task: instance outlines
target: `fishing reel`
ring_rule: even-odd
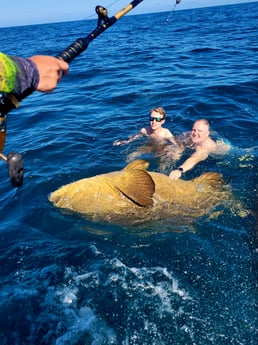
[[[96,6],[95,10],[98,16],[98,22],[97,26],[99,26],[102,24],[102,20],[105,24],[109,24],[110,20],[108,16],[108,12],[107,9],[102,6]]]
[[[12,152],[7,155],[7,157],[2,153],[4,146],[6,135],[6,121],[5,106],[7,102],[6,101],[7,96],[3,93],[0,93],[0,158],[6,162],[7,163],[8,171],[9,176],[11,184],[15,187],[19,187],[22,186],[23,182],[24,170],[23,166],[22,155],[16,152]]]

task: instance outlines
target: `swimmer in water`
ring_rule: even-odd
[[[151,109],[149,116],[150,125],[151,126],[142,128],[139,132],[125,140],[118,140],[114,141],[113,145],[122,145],[130,143],[141,137],[146,136],[151,139],[155,139],[153,140],[156,141],[170,142],[176,146],[178,145],[174,136],[170,131],[169,129],[161,127],[164,125],[166,117],[166,113],[164,109],[162,107],[158,107],[156,108]]]
[[[138,139],[146,136],[149,140],[147,144],[141,147],[135,152],[133,152],[128,156],[127,161],[129,162],[135,159],[141,155],[147,153],[154,153],[163,158],[169,154],[171,158],[175,160],[177,157],[173,157],[173,151],[176,156],[179,146],[174,136],[169,129],[163,127],[166,119],[166,113],[163,107],[158,107],[150,110],[149,116],[150,125],[147,127],[143,127],[140,131],[126,140],[118,140],[114,141],[113,146],[124,145],[132,142]],[[169,149],[166,147],[169,146]]]
[[[180,141],[181,145],[182,153],[187,147],[194,150],[194,153],[176,169],[171,171],[169,176],[172,180],[176,180],[181,177],[183,173],[192,169],[195,165],[204,160],[208,158],[209,154],[218,154],[222,155],[227,153],[231,149],[230,145],[221,140],[217,142],[210,138],[210,129],[209,122],[205,119],[200,119],[195,122],[193,126],[191,131],[184,136],[182,136]]]

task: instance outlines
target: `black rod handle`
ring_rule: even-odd
[[[98,25],[87,37],[78,39],[72,44],[63,51],[56,56],[56,57],[61,59],[69,63],[84,51],[86,50],[90,42],[100,35],[102,33],[116,22],[117,20],[115,16],[112,17],[107,19],[102,25]]]

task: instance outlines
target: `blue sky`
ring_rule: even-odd
[[[101,5],[107,8],[109,12],[109,16],[111,16],[119,10],[127,5],[131,0],[56,0],[11,0],[10,2],[6,1],[1,5],[0,27],[4,27],[55,22],[85,19],[90,17],[94,18],[95,10],[95,5]],[[145,0],[129,13],[131,14],[153,12],[170,11],[173,7],[176,0]],[[176,8],[177,10],[198,7],[214,6],[248,2],[252,2],[255,0],[181,0],[181,2]]]

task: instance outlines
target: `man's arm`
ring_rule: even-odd
[[[172,171],[169,175],[169,177],[173,180],[175,180],[181,177],[183,173],[192,169],[195,165],[204,160],[207,159],[209,154],[207,150],[199,150],[195,152],[182,164],[180,166],[178,169]]]
[[[28,89],[44,92],[49,92],[53,90],[61,79],[62,76],[67,74],[69,67],[67,63],[59,59],[49,56],[33,56],[27,59],[7,55],[0,52],[0,92],[4,92],[10,94],[12,93],[18,95],[21,99],[23,93]]]
[[[113,146],[115,146],[124,145],[134,141],[140,137],[144,136],[143,135],[142,131],[141,131],[130,137],[126,140],[116,140],[113,142]]]

